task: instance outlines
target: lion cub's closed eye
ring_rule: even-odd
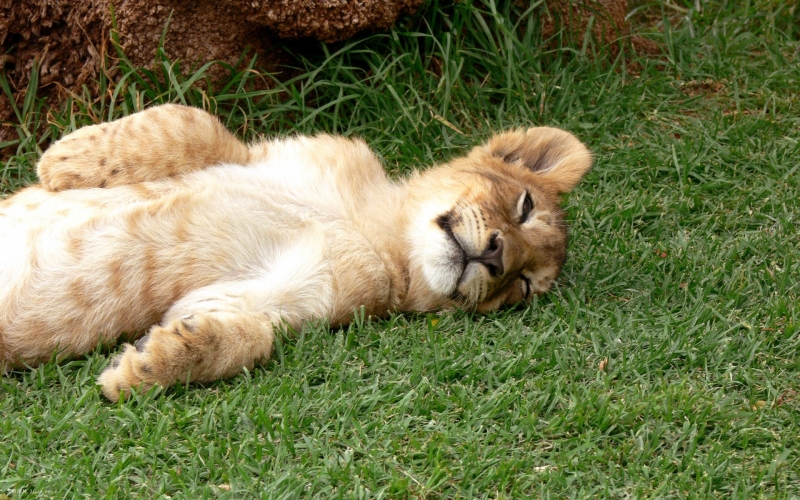
[[[194,108],[165,104],[110,123],[82,128],[48,148],[37,167],[42,184],[21,191],[0,206],[0,358],[1,370],[48,360],[55,351],[62,357],[88,352],[99,342],[114,342],[124,332],[141,332],[135,345],[127,344],[98,379],[104,394],[113,401],[132,390],[189,380],[206,381],[231,376],[270,357],[276,324],[299,329],[305,321],[326,319],[335,324],[347,323],[355,309],[380,317],[390,311],[432,310],[457,307],[485,311],[526,300],[549,289],[561,270],[566,254],[567,235],[558,197],[574,188],[591,166],[591,154],[572,134],[544,127],[502,133],[463,157],[396,182],[388,179],[376,157],[362,141],[326,135],[267,140],[246,146],[225,130],[213,116]]]

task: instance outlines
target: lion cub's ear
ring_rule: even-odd
[[[592,165],[592,156],[588,149],[573,135],[560,129],[548,127],[536,127],[523,131],[513,131],[494,136],[487,144],[490,153],[508,163],[520,163],[545,179],[560,193],[567,193],[575,187]]]

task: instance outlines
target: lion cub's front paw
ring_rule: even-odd
[[[130,394],[130,390],[135,387],[141,390],[146,390],[152,387],[153,383],[146,383],[143,378],[140,364],[137,359],[137,355],[136,348],[128,344],[122,354],[115,357],[102,373],[97,380],[105,397],[115,402],[121,397],[125,398]]]
[[[141,391],[146,391],[155,385],[168,386],[178,382],[182,376],[187,376],[191,367],[202,357],[202,352],[194,347],[197,342],[197,335],[204,325],[203,321],[191,316],[170,322],[167,326],[155,326],[145,335],[137,340],[134,345],[127,344],[124,351],[113,360],[97,379],[104,395],[111,401],[117,401],[121,395],[126,398],[133,387]]]

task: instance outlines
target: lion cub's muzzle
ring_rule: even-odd
[[[498,230],[492,233],[484,250],[479,253],[473,250],[474,246],[472,242],[468,242],[462,241],[464,238],[455,234],[453,230],[453,217],[450,213],[439,217],[437,223],[450,239],[460,250],[462,273],[471,262],[476,262],[484,265],[492,277],[499,278],[504,275],[505,269],[503,260],[504,246],[503,240]],[[481,229],[476,232],[480,233]]]
[[[491,235],[488,246],[478,257],[467,257],[469,261],[478,262],[484,265],[493,277],[498,278],[503,276],[505,270],[503,260],[503,252],[504,248],[503,239],[499,237],[499,232],[495,232]]]
[[[509,248],[502,233],[498,230],[491,230],[486,225],[486,218],[479,208],[468,207],[440,216],[436,221],[456,251],[452,254],[451,261],[454,268],[458,270],[458,275],[453,292],[453,300],[464,299],[469,303],[475,304],[483,300],[505,284],[509,265],[507,252]]]

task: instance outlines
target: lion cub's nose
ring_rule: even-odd
[[[491,274],[495,277],[499,277],[504,274],[503,253],[503,240],[499,238],[497,233],[494,233],[490,239],[487,249],[479,256],[471,260],[479,262],[485,265]]]

